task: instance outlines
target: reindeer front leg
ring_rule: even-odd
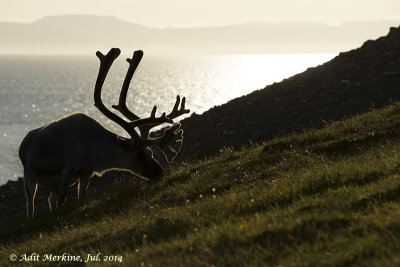
[[[60,183],[58,199],[57,200],[57,207],[60,208],[63,204],[65,200],[66,196],[66,193],[68,188],[71,184],[72,179],[73,175],[73,171],[69,168],[65,168],[62,173],[61,183]]]
[[[86,203],[86,199],[87,189],[89,185],[90,181],[90,176],[86,176],[79,179],[78,190],[78,197],[80,205],[84,206]]]

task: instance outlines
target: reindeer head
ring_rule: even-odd
[[[94,97],[95,106],[107,117],[122,127],[130,136],[136,148],[136,156],[143,163],[144,175],[152,176],[156,176],[163,171],[158,162],[154,160],[151,148],[156,146],[160,148],[168,162],[172,162],[180,151],[183,141],[183,132],[179,123],[174,123],[173,119],[190,111],[185,108],[185,98],[181,100],[178,94],[175,104],[172,110],[167,116],[165,112],[159,117],[156,117],[156,105],[152,111],[150,117],[144,118],[140,118],[129,110],[126,104],[126,99],[129,86],[133,75],[143,56],[142,50],[135,51],[132,58],[128,58],[129,67],[122,86],[118,105],[111,106],[118,111],[130,121],[127,121],[109,110],[104,105],[101,99],[101,91],[108,72],[115,59],[119,56],[120,52],[119,48],[113,48],[105,55],[98,51],[96,54],[100,61],[100,66],[98,75],[95,86]],[[154,127],[161,125],[163,123],[169,123],[173,125],[165,129],[163,135],[155,138],[150,138],[150,130]],[[140,135],[136,132],[135,128],[138,128]]]

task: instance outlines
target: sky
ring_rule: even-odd
[[[80,14],[113,16],[122,20],[153,27],[189,27],[202,26],[225,25],[253,22],[311,21],[334,25],[349,21],[393,20],[400,21],[400,0],[33,0],[0,0],[0,22],[16,22],[29,23],[46,16],[73,14]]]

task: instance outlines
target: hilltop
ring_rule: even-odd
[[[259,143],[281,135],[285,133],[299,132],[310,127],[315,127],[347,117],[365,112],[372,108],[378,108],[400,100],[400,28],[391,28],[389,34],[374,41],[370,40],[364,43],[361,48],[342,53],[330,61],[324,64],[269,86],[245,96],[240,97],[220,106],[215,107],[200,115],[193,115],[189,118],[182,121],[182,126],[185,131],[185,140],[179,160],[194,159],[214,155],[222,148],[231,146],[236,148],[246,145],[250,142]]]

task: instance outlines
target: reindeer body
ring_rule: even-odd
[[[104,171],[112,168],[129,170],[141,174],[142,170],[143,155],[138,154],[138,148],[132,140],[121,137],[105,128],[98,122],[94,119],[82,113],[75,113],[62,118],[46,125],[30,131],[21,143],[19,153],[23,166],[29,169],[32,174],[36,176],[50,176],[56,173],[60,174],[63,169],[69,168],[78,176],[93,176],[95,173],[100,174]],[[43,185],[55,191],[58,191],[58,186],[53,186],[54,182],[50,182],[43,181]]]
[[[38,183],[46,187],[52,192],[48,202],[51,210],[55,208],[57,198],[60,196],[59,206],[64,201],[66,187],[70,186],[79,181],[78,194],[80,200],[84,201],[90,178],[95,174],[101,175],[103,171],[111,169],[121,169],[131,171],[151,178],[155,178],[163,174],[163,170],[157,161],[144,151],[140,151],[135,143],[130,139],[124,138],[106,129],[98,122],[92,118],[82,113],[75,113],[33,130],[28,133],[20,145],[19,155],[24,168],[24,180],[26,195],[28,199],[28,217],[32,216],[30,210],[33,214],[33,201]]]
[[[160,117],[155,117],[156,105],[152,111],[150,117],[141,119],[126,107],[126,98],[130,81],[143,55],[142,50],[135,51],[132,59],[128,58],[129,67],[121,91],[119,103],[113,107],[125,116],[129,122],[107,109],[102,102],[101,93],[104,81],[113,62],[120,55],[120,50],[114,47],[105,55],[99,52],[95,53],[100,60],[99,73],[95,84],[94,97],[95,106],[108,118],[118,124],[129,134],[131,138],[124,138],[106,129],[98,122],[85,114],[79,113],[72,114],[38,128],[30,131],[23,140],[19,149],[19,155],[24,168],[24,184],[27,201],[27,217],[33,217],[34,207],[34,200],[38,183],[50,189],[49,203],[50,211],[64,203],[67,188],[79,181],[78,188],[78,197],[81,202],[85,201],[87,188],[91,177],[96,173],[101,175],[103,171],[111,169],[121,169],[130,171],[156,180],[166,172],[152,156],[151,147],[156,146],[160,148],[168,162],[172,161],[179,152],[183,141],[183,132],[180,128],[180,123],[175,123],[164,131],[164,135],[154,138],[149,138],[150,129],[163,123],[173,123],[172,119],[189,112],[185,107],[185,97],[181,101],[179,94],[171,113],[167,114],[163,113]],[[139,129],[140,135],[136,132],[135,128]],[[180,109],[178,107],[181,102]]]

